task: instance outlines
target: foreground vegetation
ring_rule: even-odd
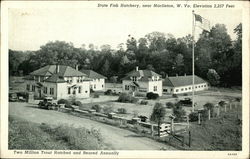
[[[34,150],[39,149],[58,149],[63,150],[61,149],[80,150],[93,150],[108,149],[107,145],[104,144],[102,137],[99,131],[94,129],[89,130],[85,128],[74,128],[70,126],[66,125],[52,126],[45,124],[39,124],[28,122],[13,116],[9,116],[9,149],[25,149],[29,150],[30,149]]]

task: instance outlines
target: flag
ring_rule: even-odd
[[[197,14],[194,14],[195,18],[195,25],[206,31],[210,32],[210,22],[208,20]],[[196,23],[197,22],[199,23]]]

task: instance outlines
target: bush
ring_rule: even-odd
[[[167,102],[166,105],[166,107],[170,109],[174,108],[174,104],[171,102]]]
[[[140,97],[145,97],[145,94],[143,93],[136,93],[135,96]]]
[[[112,90],[108,89],[108,90],[103,93],[106,95],[112,95]]]
[[[143,105],[147,105],[148,103],[148,101],[144,100],[142,100],[140,104]]]
[[[150,92],[146,94],[146,97],[149,99],[155,99],[159,98],[159,95],[156,93]]]
[[[82,103],[79,101],[74,101],[73,100],[72,105],[81,106],[82,106]]]
[[[101,112],[102,108],[100,105],[96,104],[97,105],[93,105],[91,108],[95,110],[97,112]]]
[[[211,118],[213,116],[214,112],[214,104],[210,103],[207,103],[203,106],[204,108],[207,112],[204,113],[208,114],[208,110],[210,110],[210,112]],[[208,116],[208,115],[207,114],[207,116]]]
[[[138,99],[134,97],[130,94],[125,93],[121,93],[119,96],[118,101],[117,99],[118,102],[127,103],[135,103],[139,100]]]
[[[95,92],[91,87],[90,92],[90,93],[94,93]]]
[[[186,93],[182,94],[185,96],[188,96],[188,94]]]
[[[221,102],[220,100],[219,104],[218,102],[219,106],[224,107],[224,106],[226,103],[226,102],[222,100]]]
[[[110,114],[109,113],[113,112],[113,107],[111,106],[106,106],[103,108],[103,112],[106,114]]]
[[[178,98],[178,95],[177,94],[173,94],[172,97],[174,98]]]
[[[183,116],[187,115],[186,114],[185,110],[183,109],[180,103],[176,103],[173,109],[173,113],[176,118],[174,119],[177,121],[181,121]]]
[[[71,102],[65,99],[60,99],[60,101],[59,99],[57,103],[60,104],[65,104],[65,107],[70,107],[71,106]]]
[[[128,111],[124,108],[118,108],[117,111],[118,109],[118,113],[122,114],[126,114],[127,112]]]
[[[198,121],[198,113],[196,112],[191,112],[193,113],[189,114],[189,118],[190,122],[193,122]]]
[[[93,97],[95,98],[99,98],[99,94],[96,93],[95,92]]]

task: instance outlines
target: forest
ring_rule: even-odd
[[[155,31],[147,34],[143,37],[136,39],[131,35],[128,35],[127,41],[118,45],[116,49],[111,49],[111,46],[107,44],[103,45],[98,48],[93,44],[85,45],[84,43],[81,47],[77,48],[71,42],[59,41],[50,41],[40,47],[40,49],[36,51],[21,51],[9,49],[9,76],[24,76],[37,69],[46,65],[55,64],[68,65],[74,67],[78,65],[80,69],[91,69],[106,76],[110,82],[114,82],[118,81],[137,66],[141,69],[147,69],[152,70],[159,74],[164,78],[167,76],[186,75],[192,75],[192,36],[190,35],[180,38],[175,38],[173,35]],[[242,86],[242,25],[241,23],[233,30],[237,37],[235,40],[232,40],[224,24],[217,24],[213,26],[209,32],[203,31],[195,43],[195,74],[210,82],[213,85],[223,87]]]

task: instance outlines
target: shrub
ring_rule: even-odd
[[[174,119],[177,121],[181,121],[183,116],[185,116],[186,112],[185,111],[181,105],[180,103],[176,103],[173,109],[173,113],[176,118]]]
[[[94,93],[95,92],[91,87],[90,92],[90,93]]]
[[[143,93],[136,93],[135,95],[138,97],[145,97],[145,94]]]
[[[95,92],[93,97],[95,98],[99,98],[99,94],[96,93]]]
[[[142,100],[140,104],[143,105],[147,105],[148,103],[148,101],[144,100]]]
[[[212,117],[214,113],[213,114],[214,110],[214,104],[210,103],[207,103],[203,106],[206,111],[205,113],[206,113],[208,117],[208,110],[210,110],[211,117]]]
[[[174,98],[178,98],[178,95],[177,94],[173,94],[172,97]]]
[[[112,94],[112,90],[109,89],[103,93],[106,95],[111,95]]]
[[[93,105],[91,108],[95,110],[97,112],[101,112],[102,108],[100,105],[96,104],[97,105]]]
[[[106,106],[103,108],[103,112],[106,114],[110,114],[109,113],[113,112],[113,107],[111,106]]]
[[[82,106],[82,103],[79,101],[74,101],[73,100],[72,105],[81,106]]]
[[[198,113],[196,112],[191,112],[193,113],[189,114],[189,118],[190,122],[193,122],[198,121]]]
[[[219,106],[223,107],[226,103],[226,102],[222,100],[221,102],[220,100],[219,104],[218,102]]]
[[[71,106],[71,102],[65,99],[60,99],[60,101],[59,99],[57,103],[60,104],[65,104],[65,107],[70,107]]]
[[[182,94],[185,96],[188,96],[188,94],[186,93]]]
[[[118,102],[129,103],[135,103],[139,100],[138,99],[134,97],[130,94],[125,93],[121,93],[119,96],[118,101],[117,99]]]
[[[122,114],[126,114],[127,112],[128,111],[124,108],[118,108],[117,111],[118,109],[118,113]]]
[[[167,108],[172,109],[174,106],[175,105],[171,102],[167,102],[166,105]]]
[[[146,97],[149,99],[155,99],[159,98],[159,95],[156,93],[150,92],[146,94]]]

